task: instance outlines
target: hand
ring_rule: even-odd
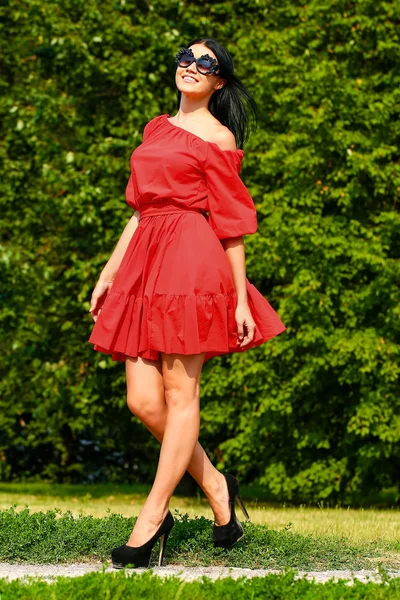
[[[238,333],[238,344],[240,348],[251,342],[254,338],[254,336],[256,325],[252,316],[248,303],[238,304],[235,313],[235,317],[237,325]]]
[[[110,291],[114,281],[99,280],[96,285],[93,291],[90,303],[91,305],[90,311],[92,315],[92,317],[95,322],[100,314],[105,298],[107,297]]]

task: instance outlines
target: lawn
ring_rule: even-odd
[[[244,491],[243,496],[253,524],[264,525],[277,530],[287,529],[300,534],[319,536],[331,535],[344,536],[352,543],[389,541],[397,543],[400,539],[400,509],[356,509],[339,507],[331,508],[321,504],[317,507],[301,506],[272,505],[256,499],[251,500],[247,499],[249,494]],[[109,509],[113,512],[128,517],[137,516],[151,486],[141,485],[130,486],[118,485],[90,485],[44,484],[11,484],[0,484],[0,510],[8,508],[15,503],[20,511],[26,504],[31,512],[44,511],[58,507],[63,511],[69,510],[76,516],[80,514],[104,517]],[[213,514],[206,499],[200,495],[196,497],[173,496],[170,506],[188,514],[191,518],[202,516],[212,520]],[[244,518],[238,506],[236,510],[240,520]]]
[[[177,519],[175,542],[170,545],[170,561],[182,564],[224,564],[232,566],[277,567],[287,565],[297,568],[374,568],[379,564],[395,569],[400,569],[400,512],[396,509],[356,509],[339,507],[333,508],[321,505],[317,507],[303,506],[295,507],[272,505],[254,498],[250,501],[248,490],[242,490],[252,522],[246,526],[245,543],[228,554],[209,548],[212,513],[205,498],[201,495],[194,497],[173,496],[170,506]],[[50,519],[44,519],[40,527],[48,543],[55,526],[48,523],[63,518],[63,529],[71,536],[68,553],[59,555],[60,560],[80,559],[94,557],[102,559],[107,558],[111,532],[116,544],[125,542],[148,492],[149,486],[37,484],[12,484],[0,484],[0,509],[3,515],[2,529],[11,528],[14,536],[19,527],[22,535],[30,536],[35,513],[45,513],[57,509]],[[100,539],[104,535],[104,543],[95,548],[90,542],[75,548],[72,541],[79,527],[83,527],[80,536],[91,538],[91,529],[96,530]],[[21,552],[10,540],[9,550],[14,560],[35,560],[34,550]],[[16,524],[17,514],[28,507],[20,521]],[[38,555],[42,552],[41,542],[36,539]],[[14,515],[4,513],[14,505]],[[197,540],[191,540],[191,532],[196,532]],[[243,521],[241,510],[237,508],[238,517]],[[2,560],[6,560],[7,554],[3,554]]]

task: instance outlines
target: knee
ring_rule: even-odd
[[[157,401],[151,396],[143,393],[139,395],[131,393],[127,397],[127,403],[129,410],[143,422],[146,423],[157,423],[164,415],[164,411],[167,408],[165,402]]]
[[[199,394],[197,389],[190,386],[189,387],[185,386],[184,387],[177,385],[169,385],[165,387],[165,398],[166,404],[168,408],[185,410],[184,409],[197,405],[199,401]]]
[[[163,381],[165,394],[165,400],[168,408],[182,410],[198,408],[200,397],[200,379],[203,354],[200,355],[183,357],[175,354],[169,355],[163,355],[162,368]]]

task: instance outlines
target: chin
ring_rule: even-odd
[[[190,97],[194,97],[203,96],[204,94],[205,93],[200,90],[194,90],[189,88],[190,84],[184,85],[179,85],[177,86],[179,91]]]

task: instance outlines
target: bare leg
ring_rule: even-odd
[[[196,355],[162,354],[162,376],[165,395],[166,415],[163,434],[160,430],[158,435],[162,440],[159,462],[155,480],[150,493],[141,511],[127,545],[136,546],[141,545],[151,537],[159,526],[167,512],[170,499],[175,489],[194,457],[195,461],[195,470],[203,484],[205,451],[200,447],[200,454],[195,453],[198,438],[200,421],[200,383],[201,369],[204,361],[205,353]],[[161,389],[160,381],[155,374],[153,368],[152,377],[159,382],[151,387],[152,391]],[[226,521],[229,520],[228,503],[226,498]],[[211,465],[212,469],[224,479],[222,475]],[[196,456],[201,459],[200,465],[196,461]],[[146,385],[142,378],[140,386]],[[128,391],[130,382],[127,376]],[[213,481],[217,479],[214,474]]]
[[[155,436],[158,441],[162,443],[167,417],[168,409],[165,399],[165,391],[161,359],[156,361],[139,358],[132,358],[128,357],[126,361],[127,403],[132,413],[137,416],[150,432]],[[214,467],[200,443],[197,441],[187,470],[204,492],[214,513],[216,525],[222,525],[228,522],[230,517],[229,498],[226,482],[222,474]]]

